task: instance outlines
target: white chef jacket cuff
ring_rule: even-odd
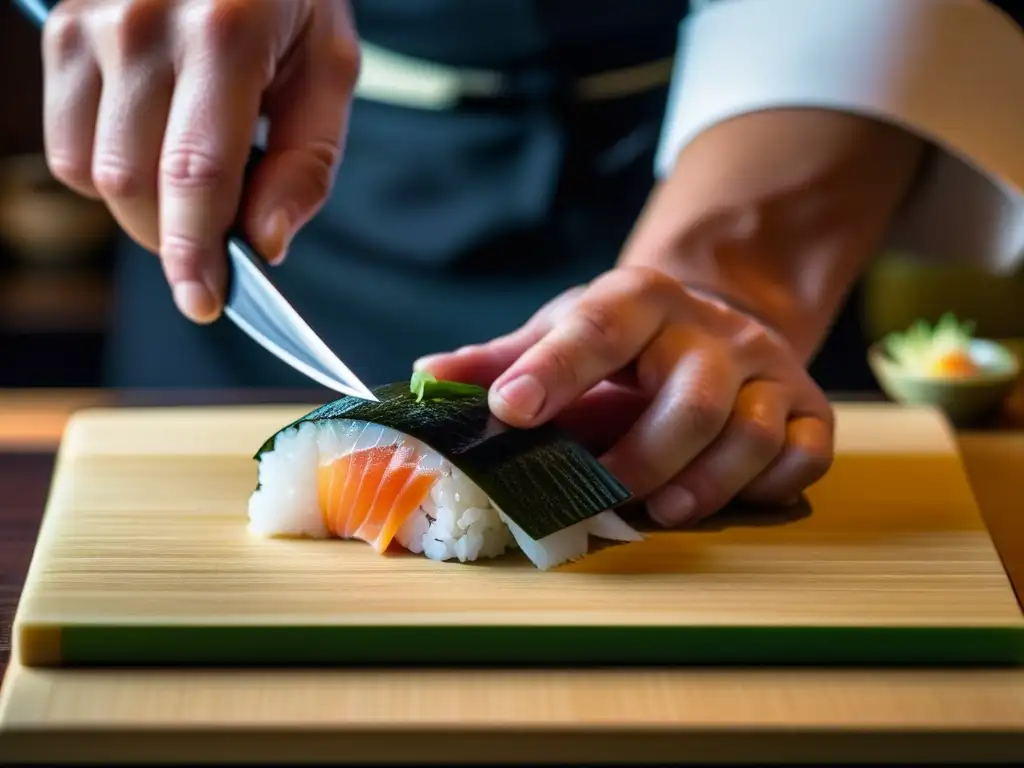
[[[970,0],[716,0],[699,4],[680,26],[679,47],[655,169],[660,178],[670,173],[679,151],[705,130],[729,118],[770,108],[813,107],[857,113],[899,125],[930,142],[934,149],[920,180],[894,222],[884,246],[936,259],[970,261],[1001,273],[1020,266],[1024,253],[1024,33],[1008,16],[989,3]]]

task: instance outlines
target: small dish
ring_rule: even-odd
[[[891,334],[871,346],[868,352],[868,362],[883,391],[893,400],[904,404],[931,405],[943,411],[951,421],[962,423],[978,420],[998,412],[1013,392],[1021,373],[1021,359],[1005,345],[992,339],[974,338],[971,323],[960,324],[953,315],[947,314],[933,328],[920,321],[904,332]]]

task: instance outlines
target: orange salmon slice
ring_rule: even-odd
[[[386,550],[401,527],[422,504],[439,475],[436,471],[424,471],[419,468],[419,455],[409,446],[392,445],[385,447],[372,447],[352,452],[318,469],[318,490],[321,513],[331,535],[345,539],[359,539],[371,545],[380,554]]]

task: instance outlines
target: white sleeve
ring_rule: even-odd
[[[677,57],[655,169],[662,178],[670,172],[681,149],[716,123],[747,113],[779,107],[817,107],[861,114],[896,124],[929,141],[934,148],[921,179],[893,223],[885,247],[943,260],[966,260],[1000,273],[1024,267],[1024,32],[1000,9],[980,0],[704,0],[681,24]]]

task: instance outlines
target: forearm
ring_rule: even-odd
[[[774,110],[748,115],[721,123],[689,143],[678,156],[672,174],[657,188],[624,250],[620,264],[650,266],[671,274],[693,290],[718,296],[736,308],[749,313],[785,337],[804,361],[809,360],[824,338],[852,283],[876,251],[889,223],[913,183],[926,144],[896,127],[835,112],[816,110]]]
[[[1020,3],[953,0],[841,0],[693,0],[693,10],[680,27],[680,43],[656,165],[661,182],[624,253],[622,262],[652,264],[752,312],[787,336],[805,359],[814,353],[855,277],[877,251],[891,248],[933,260],[966,260],[1002,273],[1024,265],[1024,163],[1019,148],[1019,126],[1024,123],[1024,47]]]

